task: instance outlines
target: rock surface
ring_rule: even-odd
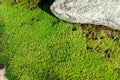
[[[111,27],[111,28],[120,30],[120,0],[56,0],[51,6],[50,8],[53,14],[60,19],[68,22],[75,23],[83,23],[81,24],[87,23],[99,25],[102,25]]]
[[[8,80],[6,76],[5,77],[6,70],[4,64],[0,63],[0,80]]]

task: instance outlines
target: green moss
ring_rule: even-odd
[[[120,70],[120,51],[119,46],[120,48],[120,44],[119,40],[116,40],[111,37],[107,36],[106,35],[103,30],[106,30],[104,29],[103,29],[99,31],[92,26],[88,25],[71,24],[60,20],[45,11],[44,11],[37,7],[32,10],[28,8],[23,8],[25,7],[18,4],[16,4],[13,6],[8,5],[3,4],[5,5],[0,5],[0,9],[1,13],[0,14],[2,18],[0,19],[5,22],[0,24],[5,26],[3,27],[5,28],[0,28],[2,32],[2,34],[1,39],[3,48],[2,46],[3,51],[0,55],[0,62],[1,62],[5,63],[7,71],[7,76],[9,80],[110,80],[108,79],[115,80],[119,80],[120,78],[119,72]],[[119,39],[119,36],[115,36],[118,37]],[[86,26],[87,28],[84,27]],[[112,31],[115,32],[117,31]]]
[[[13,6],[18,6],[16,7],[23,6],[25,8],[32,9],[36,8],[38,4],[41,0],[1,0],[0,3],[1,4]]]

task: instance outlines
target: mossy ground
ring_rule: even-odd
[[[120,31],[113,30],[102,26],[99,26],[84,24],[85,25],[67,23],[60,20],[53,16],[48,9],[49,5],[45,4],[39,7],[34,3],[35,7],[28,7],[26,2],[20,3],[21,2],[15,3],[11,1],[13,0],[7,1],[2,0],[1,2],[0,9],[0,62],[3,62],[6,66],[7,72],[7,76],[9,80],[120,80]],[[38,1],[40,0],[35,0]]]

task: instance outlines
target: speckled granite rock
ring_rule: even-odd
[[[111,27],[111,28],[120,30],[120,0],[56,0],[51,6],[50,8],[52,12],[54,15],[62,20],[73,23],[83,23],[81,24],[87,23],[99,25],[103,25]]]
[[[8,80],[6,76],[5,77],[6,70],[4,64],[0,63],[0,80]]]

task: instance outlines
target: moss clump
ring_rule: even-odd
[[[0,3],[1,4],[15,6],[24,6],[24,8],[32,9],[36,8],[38,4],[41,0],[1,0]]]
[[[5,2],[10,4],[4,4],[0,5],[0,10],[1,20],[5,22],[0,24],[5,26],[4,27],[4,29],[0,27],[0,31],[2,31],[2,36],[0,37],[2,44],[1,43],[2,47],[3,50],[0,55],[0,62],[3,62],[6,66],[7,72],[7,76],[9,80],[72,80],[96,80],[109,80],[107,79],[115,80],[119,80],[120,78],[120,73],[119,75],[120,69],[120,50],[119,31],[109,30],[108,29],[101,27],[103,28],[94,27],[92,27],[96,25],[88,25],[72,24],[61,21],[48,12],[47,14],[48,6],[49,5],[45,5],[41,8],[42,7],[38,8],[38,6],[31,10],[29,8],[25,8],[25,3],[23,6],[20,4],[10,5],[13,4],[9,1]],[[106,29],[107,30],[110,34],[106,33]]]

